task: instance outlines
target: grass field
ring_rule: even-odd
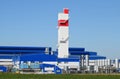
[[[92,75],[93,74],[89,75],[91,74],[87,75],[73,74],[63,74],[59,75],[51,74],[43,74],[45,75],[41,74],[18,74],[4,73],[0,73],[0,79],[120,79],[120,75],[118,74],[115,75],[115,74],[108,75],[104,74],[98,74],[94,75],[96,74]]]

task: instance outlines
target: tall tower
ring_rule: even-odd
[[[68,8],[64,8],[62,13],[58,13],[58,58],[68,58],[69,54],[68,48],[69,44],[69,26],[68,28],[69,24],[69,9]]]

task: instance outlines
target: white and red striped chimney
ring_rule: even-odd
[[[58,58],[68,58],[69,54],[68,48],[69,44],[69,9],[68,8],[64,8],[62,13],[58,13]]]

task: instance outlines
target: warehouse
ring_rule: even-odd
[[[68,65],[69,67],[73,67],[74,69],[74,67],[79,69],[79,66],[80,62],[79,57],[78,55],[70,55],[69,58],[59,58],[57,57],[58,53],[57,49],[56,51],[52,51],[52,48],[50,47],[21,47],[13,46],[15,47],[11,46],[0,46],[0,65],[6,67],[7,70],[3,72],[6,72],[8,69],[7,68],[13,69],[14,67],[16,70],[23,69],[27,69],[31,68],[36,69],[40,69],[40,64],[42,65],[44,64],[55,65],[61,68],[62,70],[64,66],[64,65]],[[85,52],[85,49],[83,48],[69,48],[70,53],[74,53],[75,54],[75,53],[79,54],[77,53],[85,54],[89,54],[89,57],[91,61],[94,60],[102,59],[106,59],[106,57],[102,56],[98,56],[96,52]],[[32,66],[33,63],[34,65],[35,66],[31,67],[28,66]],[[35,65],[36,62],[39,65]],[[68,62],[69,63],[64,63],[64,62]]]

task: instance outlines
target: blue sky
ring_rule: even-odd
[[[68,8],[70,9],[70,46],[77,47],[85,47],[87,51],[94,51],[98,52],[99,55],[107,56],[109,58],[119,58],[120,54],[120,0],[0,0],[0,45],[3,46],[50,46],[54,49],[56,48],[57,40],[57,16],[58,12],[62,12],[63,8],[67,7]]]

